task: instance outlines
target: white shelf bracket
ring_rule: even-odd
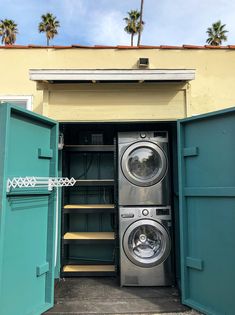
[[[50,191],[54,190],[53,189],[53,188],[74,186],[76,182],[76,180],[72,177],[73,178],[61,177],[15,177],[11,179],[9,178],[8,177],[7,184],[7,192],[9,193],[12,189],[23,188],[46,188]]]

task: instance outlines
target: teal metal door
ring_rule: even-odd
[[[54,190],[50,191],[45,188],[20,188],[7,190],[7,180],[16,177],[36,176],[41,177],[57,177],[57,141],[58,127],[56,122],[13,106],[4,104],[0,106],[0,223],[0,315],[38,315],[50,308],[53,304],[54,273],[55,259],[55,223],[56,195]]]
[[[179,184],[180,206],[181,261],[182,302],[206,314],[218,314],[235,315],[235,310],[235,108],[178,121],[179,156]]]

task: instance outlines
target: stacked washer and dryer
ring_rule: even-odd
[[[118,133],[119,191],[119,227],[120,249],[120,264],[121,286],[167,286],[173,284],[172,243],[172,222],[170,184],[169,155],[169,149],[168,132],[164,131],[155,131],[153,132],[122,132]]]

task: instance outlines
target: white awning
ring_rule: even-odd
[[[130,69],[126,70],[116,70],[107,69],[103,70],[99,70],[63,69],[30,69],[29,74],[30,80],[37,81],[46,81],[50,82],[65,81],[94,81],[92,82],[101,81],[189,81],[195,79],[195,69],[156,69],[134,70]]]

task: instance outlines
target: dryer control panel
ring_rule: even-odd
[[[163,220],[167,220],[165,221],[171,220],[171,208],[170,206],[166,206],[162,207],[158,206],[160,207],[120,207],[119,210],[120,215],[120,219],[132,219],[149,218]]]

